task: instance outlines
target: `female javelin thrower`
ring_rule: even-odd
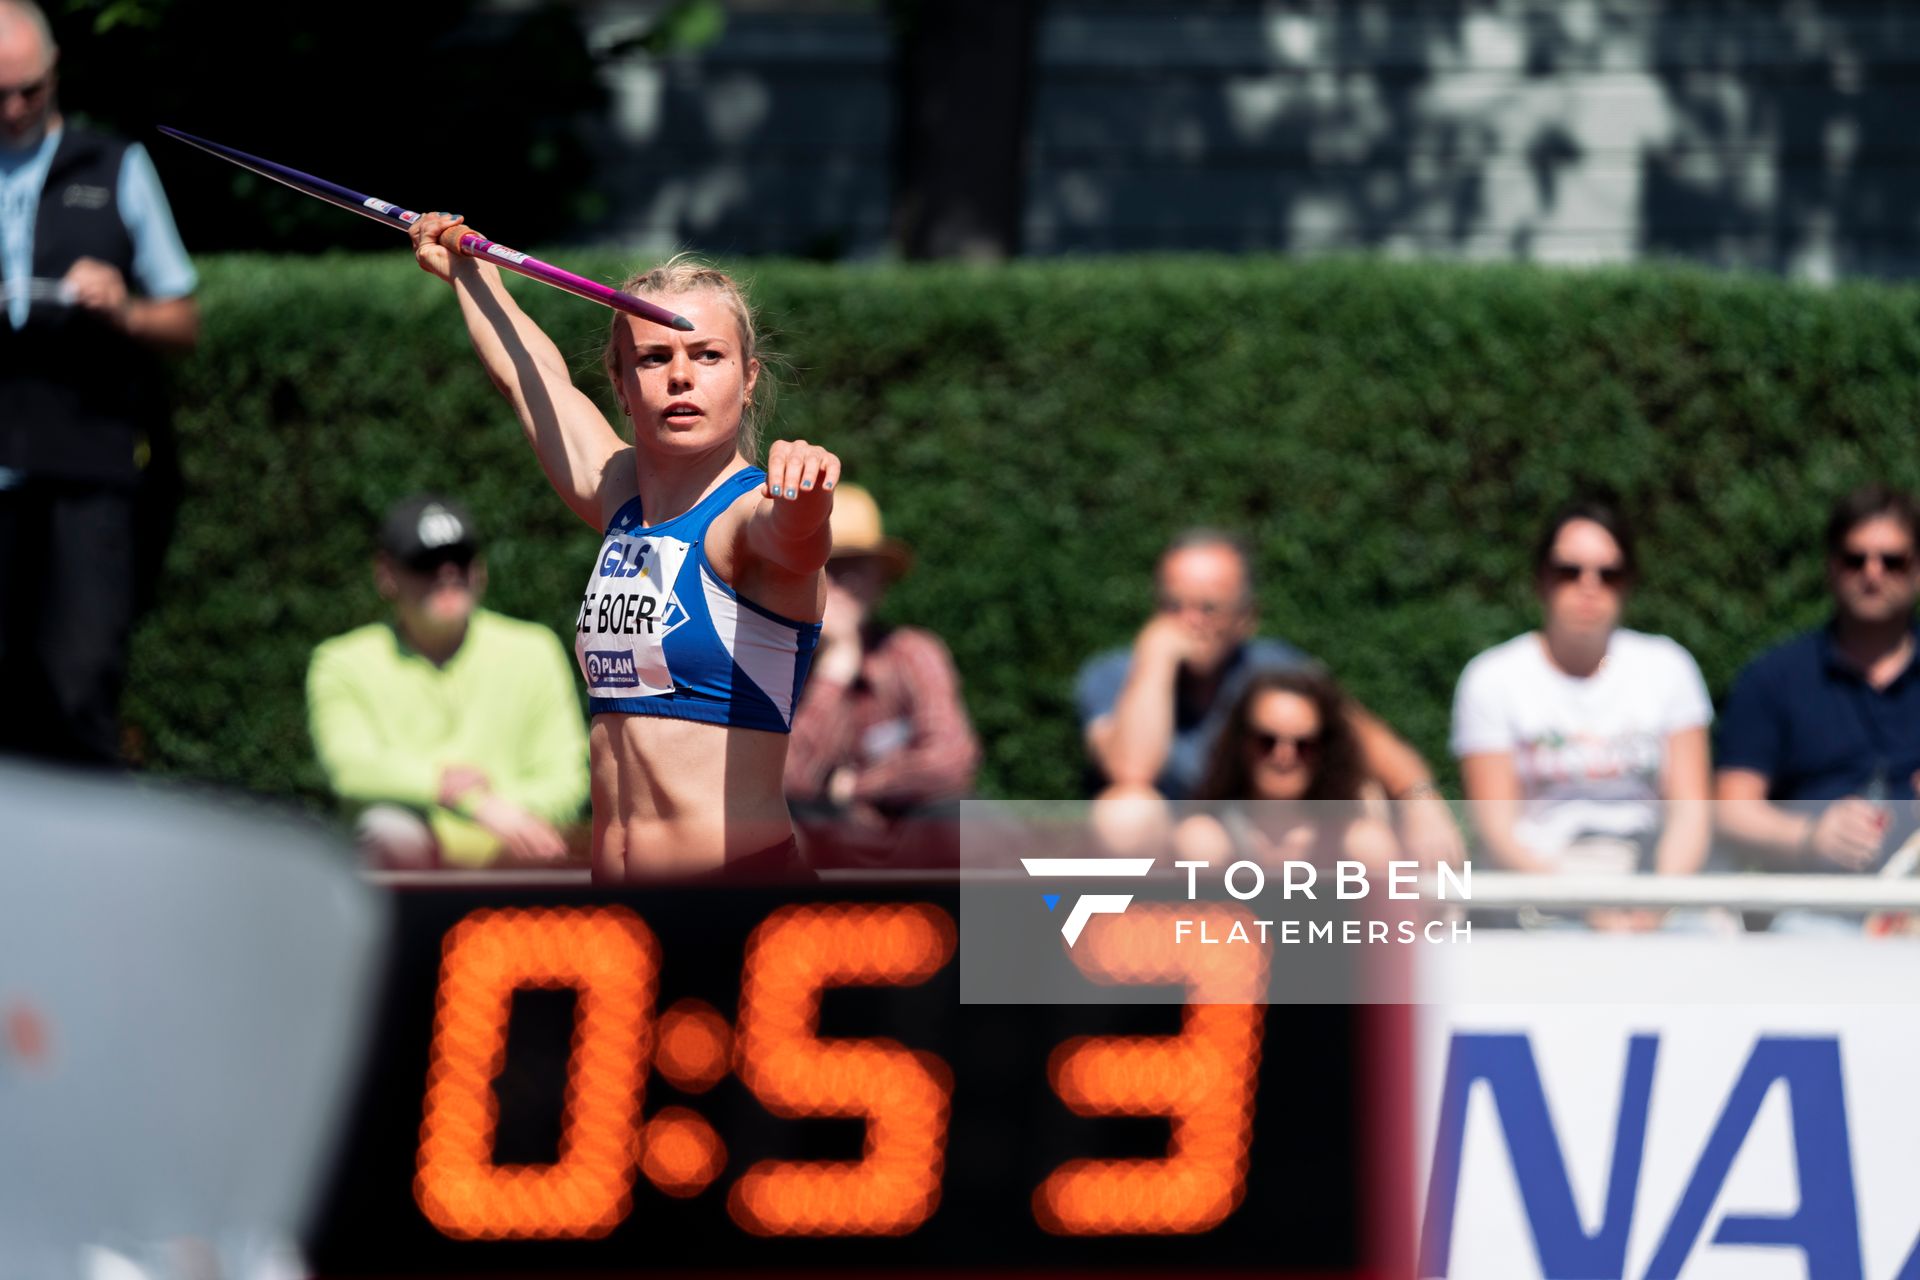
[[[605,535],[587,584],[576,628],[576,654],[589,688],[594,880],[603,883],[648,876],[712,872],[781,875],[800,864],[781,784],[789,724],[820,631],[830,539],[828,520],[841,464],[831,452],[801,440],[773,443],[765,472],[754,466],[760,365],[752,316],[735,282],[717,270],[678,260],[630,279],[621,289],[671,306],[693,323],[686,333],[617,313],[604,360],[633,437],[627,443],[572,381],[560,351],[503,289],[496,267],[447,247],[472,228],[436,212],[410,228],[419,265],[453,286],[472,342],[491,379],[512,404],[550,482],[569,508]]]

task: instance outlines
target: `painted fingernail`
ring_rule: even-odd
[[[786,491],[787,498],[792,499],[796,498],[797,494],[795,489],[789,487]]]
[[[813,482],[807,481],[801,484],[801,489],[806,490],[811,490]]]
[[[829,490],[834,488],[834,481],[826,481],[823,485],[824,489]]]

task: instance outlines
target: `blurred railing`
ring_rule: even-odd
[[[1471,873],[1471,897],[1454,902],[1472,908],[1512,908],[1526,906],[1548,909],[1624,907],[1653,908],[1723,908],[1735,910],[1773,911],[1797,908],[1845,911],[1920,910],[1920,878],[1904,877],[1743,873],[1690,876],[1626,875],[1539,875],[1477,870]],[[562,887],[589,884],[589,872],[582,867],[462,871],[364,872],[367,883],[391,889],[477,887]],[[885,882],[955,880],[954,871],[821,871],[824,882],[864,881]],[[968,873],[969,880],[1021,880],[1023,872],[997,871]]]
[[[1920,878],[1840,875],[1739,873],[1672,876],[1529,875],[1518,872],[1473,872],[1470,905],[1475,908],[1529,906],[1546,909],[1619,907],[1672,908],[1718,907],[1739,910],[1779,910],[1799,908],[1847,911],[1920,910]]]

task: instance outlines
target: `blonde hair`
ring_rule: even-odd
[[[761,364],[755,386],[743,405],[735,443],[740,454],[751,461],[757,461],[762,425],[770,416],[777,385],[768,365],[777,358],[761,351],[755,314],[743,286],[726,272],[683,252],[648,270],[631,275],[618,286],[622,291],[653,300],[668,296],[703,291],[718,295],[734,316],[739,335],[742,376],[755,360]],[[617,313],[611,324],[603,354],[603,366],[618,395],[621,374],[619,336],[626,317]]]

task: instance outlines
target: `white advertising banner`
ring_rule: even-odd
[[[1462,1278],[1679,1277],[1725,1280],[1920,1280],[1920,941],[1861,937],[1621,935],[1483,930],[1466,946],[1449,948],[1429,976],[1418,1040],[1420,1275]]]

